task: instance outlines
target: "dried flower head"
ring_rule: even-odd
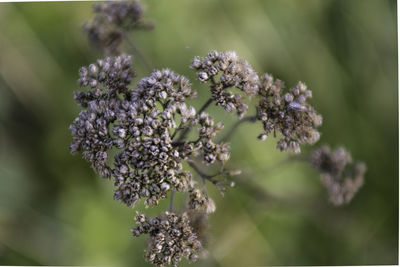
[[[108,156],[108,152],[115,144],[115,139],[109,131],[110,126],[115,122],[122,101],[119,95],[123,98],[127,98],[128,94],[127,87],[134,75],[133,71],[130,64],[130,56],[122,55],[114,58],[107,58],[89,66],[80,69],[80,76],[79,83],[81,87],[90,87],[89,91],[76,91],[74,97],[77,103],[86,109],[81,111],[70,127],[73,138],[70,148],[72,153],[83,151],[83,155],[85,159],[92,163],[92,167],[103,177],[111,177],[111,168],[107,165]]]
[[[290,150],[300,154],[300,144],[312,144],[319,140],[320,135],[316,128],[322,124],[322,118],[307,101],[312,95],[311,91],[307,89],[306,85],[300,82],[286,93],[283,92],[284,84],[281,80],[274,80],[270,74],[264,74],[261,79],[261,84],[259,94],[262,97],[257,108],[257,113],[258,119],[262,121],[263,125],[264,133],[258,137],[263,141],[272,131],[275,137],[276,132],[281,133],[283,137],[278,141],[277,146],[281,151]]]
[[[200,211],[207,214],[215,212],[216,207],[214,202],[205,192],[201,190],[196,188],[192,188],[189,192],[190,193],[189,198],[189,209]]]
[[[143,197],[146,201],[146,205],[157,205],[160,199],[165,198],[170,190],[181,191],[191,191],[195,190],[192,174],[184,170],[182,165],[190,156],[202,153],[204,160],[211,164],[216,161],[225,162],[229,157],[229,148],[224,144],[215,144],[213,139],[217,131],[224,127],[220,124],[215,125],[212,117],[204,113],[198,115],[195,109],[185,103],[186,99],[196,97],[196,92],[192,90],[188,79],[167,69],[154,71],[150,76],[142,79],[138,82],[135,91],[128,87],[134,75],[129,56],[122,55],[117,57],[110,57],[85,67],[81,68],[79,83],[81,87],[88,87],[89,91],[79,91],[75,93],[75,99],[83,109],[70,127],[73,138],[70,151],[75,152],[82,151],[85,159],[92,163],[94,170],[104,177],[112,177],[116,189],[113,197],[130,206]],[[173,142],[173,134],[180,126],[186,124],[192,126],[199,125],[199,137],[197,141]],[[210,201],[199,201],[196,208],[202,207],[210,212]],[[109,157],[114,154],[113,160]]]
[[[214,139],[217,133],[223,129],[224,125],[220,122],[214,125],[214,119],[207,113],[204,112],[197,116],[194,124],[199,124],[199,138],[195,146],[200,147],[203,153],[203,159],[206,164],[213,164],[217,160],[224,163],[229,159],[229,154],[230,150],[229,146],[225,143],[215,143]]]
[[[264,132],[258,137],[263,141],[271,133],[283,135],[276,145],[281,150],[289,150],[299,153],[301,144],[313,144],[321,137],[316,128],[322,124],[322,118],[307,101],[313,95],[301,81],[293,88],[284,93],[284,83],[267,74],[260,78],[247,61],[238,58],[235,52],[221,52],[211,51],[205,58],[196,57],[191,64],[201,82],[209,82],[212,96],[198,111],[186,101],[198,97],[188,79],[168,69],[156,70],[138,81],[134,90],[129,87],[135,75],[129,56],[123,54],[116,57],[108,57],[80,69],[79,86],[88,90],[75,92],[74,99],[83,109],[70,127],[73,139],[70,148],[73,153],[82,152],[83,156],[102,177],[111,178],[115,185],[114,198],[129,206],[133,205],[140,199],[144,199],[146,206],[154,205],[171,193],[170,211],[174,211],[173,202],[174,192],[186,192],[189,197],[184,213],[164,212],[153,219],[138,213],[135,219],[138,225],[130,230],[135,237],[146,233],[150,236],[145,260],[157,266],[176,265],[184,258],[194,261],[203,250],[201,242],[207,239],[204,233],[207,223],[207,215],[216,211],[215,203],[207,194],[206,181],[210,182],[223,194],[226,187],[235,185],[229,178],[241,172],[224,169],[230,157],[230,147],[225,142],[240,123],[261,120]],[[325,146],[313,151],[310,162],[321,174],[322,183],[328,189],[330,201],[336,205],[348,203],[361,186],[366,168],[364,163],[353,163],[350,155],[343,147],[332,152]],[[127,31],[147,26],[142,19],[143,10],[138,1],[124,2],[108,2],[94,5],[95,19],[85,26],[91,39],[109,54],[119,53],[119,47]],[[260,97],[257,107],[257,114],[239,120],[221,141],[216,141],[216,136],[225,126],[220,122],[215,122],[213,117],[204,110],[214,101],[230,113],[235,110],[240,119],[248,109],[243,96],[256,96]],[[202,159],[204,168],[216,163],[220,168],[218,172],[209,175],[196,165],[196,159]],[[198,174],[202,184],[200,189],[191,172],[184,170],[185,162]],[[240,93],[233,93],[230,89],[237,89]],[[191,129],[196,131],[188,138]]]
[[[198,257],[198,253],[202,251],[202,245],[192,227],[187,213],[177,214],[170,212],[165,212],[154,218],[149,218],[142,214],[138,214],[135,219],[139,226],[132,228],[131,231],[134,236],[138,236],[144,234],[149,234],[148,248],[145,257],[147,261],[157,266],[162,266],[169,265],[176,266],[181,260],[184,257],[191,261],[195,261]]]
[[[116,171],[116,183],[117,189],[115,197],[130,205],[131,199],[136,200],[141,197],[146,197],[146,203],[150,205],[156,205],[160,199],[166,197],[166,192],[172,189],[178,191],[188,191],[192,178],[192,173],[182,170],[182,161],[192,153],[193,148],[187,147],[178,147],[173,144],[170,131],[177,128],[175,119],[178,115],[183,122],[195,116],[195,111],[193,107],[187,107],[183,100],[188,97],[197,95],[191,90],[189,81],[184,77],[166,69],[159,71],[154,71],[150,76],[139,81],[136,90],[131,90],[131,96],[120,116],[117,132],[122,130],[127,133],[127,137],[121,143],[125,149],[116,156],[116,167],[123,167],[124,172]]]
[[[320,172],[322,184],[325,186],[328,191],[330,201],[335,205],[340,205],[349,203],[359,189],[363,184],[366,167],[365,163],[361,162],[353,162],[352,158],[349,152],[342,147],[340,147],[333,151],[332,152],[328,146],[323,146],[314,150],[311,156],[311,165]]]
[[[215,100],[217,105],[224,107],[225,110],[229,112],[236,110],[239,117],[242,117],[249,107],[243,102],[242,95],[237,93],[235,94],[227,90],[229,88],[236,88],[240,90],[247,96],[253,96],[257,94],[258,90],[259,77],[247,61],[238,57],[236,53],[231,51],[225,52],[218,52],[212,49],[205,58],[195,57],[190,67],[197,70],[198,81],[203,82],[211,81],[210,87],[212,99]]]
[[[143,20],[143,13],[144,9],[138,0],[131,0],[129,1],[109,1],[102,3],[95,3],[93,6],[93,10],[95,14],[94,19],[84,25],[84,29],[88,34],[90,42],[103,50],[106,55],[112,55],[119,54],[122,42],[128,32],[137,29],[152,29],[153,25]]]
[[[79,72],[80,78],[78,81],[80,87],[90,87],[91,91],[85,92],[81,91],[75,92],[75,100],[83,107],[87,107],[88,103],[93,100],[100,99],[100,98],[104,100],[114,98],[115,100],[117,94],[122,94],[127,97],[128,86],[133,78],[135,77],[135,73],[131,66],[131,57],[123,54],[117,57],[108,57],[103,60],[99,60],[95,63],[91,64],[87,67],[82,67]]]

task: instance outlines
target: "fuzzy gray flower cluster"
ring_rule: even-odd
[[[86,92],[80,91],[75,93],[75,99],[81,106],[86,107],[91,100],[102,98],[103,99],[109,99],[116,98],[116,94],[124,94],[126,98],[128,87],[135,75],[135,73],[131,66],[131,57],[126,55],[122,55],[117,57],[108,57],[103,60],[101,59],[87,67],[82,67],[79,72],[80,78],[78,82],[81,87],[89,87],[93,90]]]
[[[218,106],[222,106],[226,111],[231,112],[236,111],[239,117],[243,116],[249,107],[243,102],[242,95],[237,93],[235,94],[227,90],[229,88],[236,88],[240,90],[247,96],[252,96],[257,95],[259,79],[257,74],[246,60],[239,58],[236,53],[231,51],[225,52],[219,52],[212,50],[205,58],[196,57],[191,64],[191,68],[197,70],[197,76],[200,82],[212,81],[210,86],[212,98]],[[216,79],[218,75],[220,79]]]
[[[207,164],[213,164],[217,160],[223,163],[229,160],[230,155],[229,154],[230,150],[229,146],[225,143],[215,143],[214,139],[215,139],[216,134],[224,128],[223,124],[220,122],[214,125],[214,119],[207,113],[203,112],[196,118],[195,123],[199,123],[199,138],[198,143],[194,144],[202,148],[204,162]]]
[[[93,5],[93,10],[95,14],[94,19],[84,25],[84,29],[88,34],[89,39],[91,43],[100,48],[101,48],[106,55],[112,55],[119,54],[122,42],[128,32],[135,29],[145,29],[147,30],[152,28],[152,24],[144,21],[143,18],[143,7],[138,0],[131,0],[129,1],[109,1],[102,3],[97,3]]]
[[[194,107],[187,107],[184,102],[186,98],[193,97],[197,94],[191,90],[189,81],[184,77],[167,69],[153,72],[150,76],[139,81],[135,90],[131,90],[131,99],[126,103],[126,108],[121,115],[118,126],[118,131],[128,135],[127,140],[123,145],[124,151],[118,155],[116,166],[121,166],[126,173],[121,173],[116,183],[119,188],[116,192],[116,198],[128,204],[132,204],[141,197],[146,197],[146,203],[150,205],[156,205],[160,199],[166,197],[166,192],[172,189],[179,191],[187,191],[191,183],[192,177],[189,172],[183,171],[182,162],[191,151],[179,149],[173,145],[170,131],[177,128],[175,117],[180,116],[181,121],[186,121],[195,115]],[[134,201],[124,201],[130,198]]]
[[[301,82],[284,94],[284,83],[279,80],[274,80],[271,75],[265,74],[261,79],[261,84],[259,94],[262,97],[257,108],[257,118],[262,121],[263,125],[264,133],[259,136],[260,140],[265,140],[268,135],[273,132],[275,137],[276,131],[284,136],[278,141],[277,146],[281,151],[290,150],[296,153],[300,153],[300,144],[312,144],[319,140],[320,135],[316,128],[322,124],[322,118],[307,101],[312,95],[311,91],[307,89],[306,85]]]
[[[316,128],[322,124],[322,118],[307,101],[313,95],[302,82],[287,92],[283,92],[284,84],[281,80],[274,80],[271,75],[265,74],[260,78],[247,61],[240,59],[235,52],[223,52],[211,51],[206,57],[202,58],[197,57],[192,61],[191,68],[197,70],[197,77],[202,82],[210,82],[211,99],[215,101],[216,105],[224,107],[226,111],[231,112],[235,110],[241,119],[249,107],[244,102],[244,96],[253,96],[257,95],[261,99],[257,107],[257,114],[254,118],[246,118],[247,121],[254,121],[257,119],[263,123],[264,133],[259,136],[259,139],[265,140],[268,135],[273,132],[275,137],[278,132],[284,136],[278,141],[277,146],[281,151],[290,150],[296,153],[300,153],[300,144],[313,144],[319,140],[320,135]],[[242,94],[235,94],[228,90],[230,88],[236,88],[242,91]]]
[[[70,127],[73,138],[71,148],[72,152],[82,151],[85,159],[92,163],[92,167],[103,177],[112,177],[116,189],[113,197],[130,206],[134,205],[136,201],[142,198],[146,199],[146,205],[157,205],[160,199],[166,198],[168,192],[172,190],[182,192],[200,192],[195,187],[195,183],[190,172],[183,170],[183,162],[188,160],[190,156],[201,154],[206,162],[212,165],[215,161],[224,162],[229,159],[229,147],[225,144],[220,144],[213,141],[217,131],[223,128],[221,122],[214,126],[214,119],[206,113],[197,114],[195,109],[185,103],[187,99],[196,97],[196,92],[192,90],[188,79],[167,69],[154,71],[150,76],[140,80],[135,90],[127,89],[134,75],[130,61],[130,57],[124,55],[107,58],[80,70],[79,84],[83,87],[90,87],[87,92],[79,91],[75,93],[75,98],[79,105],[85,108]],[[199,138],[195,141],[186,141],[174,142],[173,135],[183,125],[193,127],[199,125]],[[214,212],[213,203],[204,193],[190,194],[190,208]],[[115,154],[112,160],[110,155]]]
[[[198,95],[187,78],[168,69],[156,70],[146,77],[139,80],[134,89],[129,88],[135,75],[130,56],[107,57],[80,69],[78,84],[87,90],[75,92],[74,99],[83,109],[70,127],[73,139],[69,149],[74,153],[82,152],[83,156],[100,176],[112,179],[115,187],[114,198],[129,206],[133,206],[139,200],[144,200],[146,206],[156,205],[170,193],[171,197],[170,211],[152,219],[140,214],[135,218],[139,226],[132,228],[133,235],[149,234],[149,248],[146,254],[146,259],[157,266],[176,265],[183,257],[194,260],[202,249],[199,237],[208,214],[216,211],[215,202],[207,195],[206,182],[210,182],[223,193],[226,186],[233,184],[228,178],[241,172],[224,169],[230,157],[230,148],[223,138],[217,142],[216,135],[225,128],[221,122],[215,122],[213,117],[204,110],[213,102],[230,112],[236,111],[240,119],[231,130],[244,121],[261,121],[264,132],[258,137],[263,140],[271,133],[282,135],[276,146],[281,150],[289,150],[299,153],[301,144],[313,144],[321,137],[316,128],[322,124],[322,118],[307,101],[313,95],[301,81],[293,88],[284,93],[284,83],[267,74],[260,78],[247,61],[238,58],[235,52],[221,52],[211,51],[205,58],[196,57],[191,64],[201,82],[209,82],[211,97],[198,111],[187,102]],[[342,148],[331,152],[327,146],[313,151],[311,163],[321,174],[321,178],[330,195],[330,201],[337,205],[349,202],[362,184],[366,166],[362,163],[353,163],[349,153]],[[125,23],[132,25],[141,21],[141,9],[133,6],[138,2],[100,4],[96,9],[98,16],[121,29],[129,28]],[[187,193],[188,199],[183,213],[173,213],[174,192]],[[246,96],[259,98],[256,115],[241,119],[248,107],[244,102]],[[197,161],[202,161],[203,168],[215,164],[219,167],[219,172],[211,174],[197,166]],[[235,88],[241,92],[235,94],[229,90]],[[194,172],[184,169],[186,163]],[[194,174],[198,174],[199,182],[195,181]],[[201,239],[205,238],[202,232]]]
[[[326,187],[329,195],[329,200],[335,205],[340,205],[349,203],[355,194],[363,184],[364,180],[364,175],[366,171],[366,165],[362,162],[353,162],[351,155],[345,148],[340,147],[333,151],[326,145],[314,150],[311,156],[311,165],[320,172],[322,184]]]
[[[192,227],[190,224],[189,216],[187,213],[177,214],[170,212],[165,212],[154,218],[149,218],[142,214],[138,214],[135,219],[139,226],[132,228],[131,231],[134,236],[139,236],[142,234],[149,234],[150,238],[148,244],[148,248],[145,256],[147,261],[157,266],[163,266],[168,265],[177,266],[183,257],[191,261],[195,261],[198,257],[198,253],[202,251],[202,245]]]
[[[109,150],[118,145],[119,139],[115,138],[109,130],[110,126],[116,121],[117,117],[121,110],[121,105],[122,101],[119,95],[126,99],[128,95],[127,87],[134,75],[130,62],[130,56],[122,55],[114,58],[107,58],[103,60],[98,60],[96,64],[92,64],[87,68],[81,68],[79,73],[81,78],[78,81],[81,87],[90,87],[90,90],[86,92],[82,91],[75,92],[74,98],[79,105],[85,108],[74,121],[70,128],[73,138],[70,149],[73,154],[82,150],[85,159],[91,163],[93,168],[97,172],[103,177],[110,177],[112,173],[112,169],[107,164]]]
[[[190,199],[188,204],[189,208],[193,210],[200,211],[203,213],[207,214],[215,212],[216,207],[214,201],[210,198],[209,198],[207,194],[201,190],[197,188],[193,188],[188,192],[190,193],[189,198]]]
[[[80,70],[79,84],[83,87],[91,87],[88,92],[77,92],[74,97],[79,104],[87,109],[82,111],[71,127],[74,138],[71,148],[72,152],[83,151],[85,157],[102,177],[112,176],[116,187],[114,197],[129,205],[133,205],[139,198],[146,198],[146,205],[157,205],[159,200],[166,197],[167,192],[171,190],[192,192],[189,207],[209,212],[214,211],[215,206],[205,193],[195,188],[191,173],[183,170],[182,163],[190,157],[201,154],[206,164],[212,164],[217,161],[224,164],[229,158],[229,146],[224,143],[218,143],[214,141],[217,132],[223,129],[223,123],[214,124],[213,118],[205,112],[197,114],[195,109],[184,102],[198,95],[192,89],[188,79],[167,69],[155,71],[149,76],[140,80],[135,90],[127,89],[134,75],[130,64],[130,58],[123,55],[115,58],[107,58]],[[280,95],[282,84],[279,80],[272,83],[272,78],[266,74],[259,86],[264,89],[259,92],[263,97],[260,105],[258,117],[263,121],[267,132],[278,130],[286,137],[289,149],[297,151],[300,147],[294,138],[299,138],[300,142],[312,143],[311,138],[317,139],[319,135],[310,125],[309,119],[321,119],[304,100],[312,94],[301,84],[285,95],[283,102]],[[230,52],[220,53],[213,51],[207,56],[222,65],[221,69],[235,69],[237,65],[249,65],[237,59],[236,54]],[[235,86],[241,87],[245,91],[254,93],[258,90],[253,83],[257,81],[254,70],[248,70],[238,74]],[[175,133],[181,129],[199,126],[197,141],[174,140]],[[115,154],[113,164],[107,164],[111,148],[120,150]],[[228,87],[227,78],[220,76],[221,83]],[[283,151],[281,140],[278,144]],[[267,111],[267,117],[261,111]],[[246,72],[250,77],[246,78]],[[273,99],[273,104],[269,103]]]

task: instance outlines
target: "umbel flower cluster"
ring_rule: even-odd
[[[131,65],[131,58],[125,55],[114,57],[108,57],[80,69],[79,85],[89,90],[75,92],[75,100],[83,109],[70,127],[73,138],[71,152],[82,152],[85,159],[91,163],[93,168],[100,176],[113,179],[115,187],[114,198],[129,206],[133,206],[139,199],[145,199],[146,205],[157,205],[161,199],[166,198],[168,192],[187,192],[189,196],[188,209],[208,213],[215,212],[215,204],[203,188],[198,188],[192,172],[184,169],[183,163],[188,162],[196,172],[195,161],[199,156],[205,165],[219,164],[223,167],[229,159],[229,146],[225,143],[215,141],[216,134],[224,128],[222,123],[215,123],[213,117],[204,111],[198,112],[194,107],[187,105],[186,101],[197,96],[188,79],[168,69],[156,70],[149,76],[138,81],[134,89],[128,88],[135,75]],[[240,60],[234,52],[219,53],[213,50],[206,58],[216,54],[218,59],[228,65],[225,75],[236,82],[225,82],[228,78],[220,77],[221,82],[213,82],[210,87],[214,91],[214,86],[221,83],[225,89],[236,87],[255,96],[262,85],[255,73],[246,61]],[[188,129],[196,129],[197,137],[195,141],[186,140],[183,132]],[[154,258],[153,247],[147,259],[155,264],[163,261],[159,258]],[[213,177],[202,174],[203,182],[208,179],[214,184],[219,184]],[[215,174],[229,176],[227,171]],[[301,121],[296,121],[296,127],[301,127]],[[242,66],[234,71],[236,64]],[[151,247],[157,243],[150,242]]]
[[[117,57],[104,59],[81,69],[79,83],[83,87],[89,86],[88,92],[79,91],[75,92],[75,100],[84,108],[71,126],[73,141],[71,145],[71,152],[83,151],[84,158],[92,163],[92,167],[103,177],[107,178],[112,177],[116,187],[114,198],[130,206],[134,205],[138,199],[145,198],[147,205],[157,205],[160,199],[165,198],[169,190],[194,192],[191,199],[192,207],[198,207],[200,202],[205,205],[209,202],[202,192],[195,189],[191,173],[183,169],[182,163],[192,155],[200,153],[204,155],[204,159],[209,163],[217,161],[226,161],[229,157],[227,146],[223,144],[214,144],[215,129],[212,118],[204,112],[198,115],[193,107],[186,105],[185,100],[197,96],[186,78],[167,69],[154,71],[150,76],[140,80],[134,90],[126,89],[134,74],[131,68],[129,56],[123,55]],[[172,136],[173,132],[183,125],[188,124],[193,125],[200,124],[198,142],[174,142]],[[112,162],[110,158],[112,150],[115,154]],[[175,122],[179,119],[180,123]]]
[[[115,186],[113,198],[132,208],[141,199],[147,207],[158,205],[166,198],[170,198],[169,210],[151,219],[139,211],[135,219],[137,226],[131,229],[133,236],[149,235],[145,259],[156,266],[177,265],[184,258],[192,262],[204,253],[204,246],[208,239],[206,232],[208,215],[216,211],[216,205],[207,193],[206,182],[210,183],[223,193],[229,185],[234,186],[232,176],[240,175],[240,171],[227,169],[226,164],[230,158],[229,138],[237,127],[245,122],[259,123],[263,130],[258,139],[264,140],[271,134],[279,138],[276,147],[281,151],[301,152],[300,145],[312,145],[320,139],[318,128],[323,119],[309,103],[312,93],[302,81],[289,90],[285,90],[284,83],[268,74],[259,75],[248,62],[232,51],[223,52],[211,51],[203,57],[195,57],[190,66],[197,74],[198,82],[208,85],[210,97],[198,110],[187,102],[197,97],[197,93],[187,78],[168,69],[154,70],[147,76],[132,84],[136,76],[131,57],[121,53],[121,43],[132,29],[148,29],[152,26],[143,20],[143,8],[137,0],[125,2],[106,2],[94,5],[94,18],[84,26],[91,43],[101,48],[107,57],[80,69],[78,84],[82,89],[74,93],[74,99],[82,109],[70,127],[73,140],[70,146],[71,153],[80,152],[100,176],[111,180]],[[322,183],[328,190],[330,201],[336,205],[348,203],[362,184],[366,168],[364,163],[353,163],[348,152],[341,148],[331,152],[328,147],[321,147],[312,153],[310,162],[321,174]],[[225,130],[223,122],[217,122],[206,110],[212,103],[230,113],[236,112],[238,120],[220,139],[219,133]],[[179,211],[174,205],[175,193],[185,194],[183,208]],[[255,103],[256,113],[245,117],[250,103]],[[208,169],[219,169],[210,175]]]
[[[290,150],[296,153],[300,153],[300,144],[313,144],[320,139],[320,133],[315,129],[322,124],[322,118],[306,100],[312,98],[312,93],[304,83],[300,82],[293,88],[284,94],[284,83],[277,79],[275,81],[271,75],[266,74],[261,77],[261,85],[259,93],[262,97],[257,108],[257,118],[262,121],[264,133],[259,136],[260,140],[265,140],[268,134],[272,132],[276,133],[277,131],[282,134],[282,138],[278,142],[277,147],[281,150]]]
[[[236,53],[231,51],[223,52],[211,51],[205,58],[196,57],[190,67],[198,71],[197,76],[200,82],[210,82],[211,96],[218,106],[222,106],[226,111],[231,112],[236,110],[237,114],[241,119],[249,107],[243,102],[242,96],[238,93],[234,94],[227,88],[236,88],[243,92],[246,96],[253,96],[257,94],[259,86],[259,78],[257,74],[246,60],[242,59],[239,59]],[[219,75],[219,79],[215,78]]]
[[[213,117],[204,111],[212,101],[229,112],[236,110],[240,118],[246,112],[244,96],[259,97],[257,114],[251,117],[263,125],[265,131],[260,139],[264,139],[272,132],[281,136],[277,144],[278,149],[300,153],[300,144],[312,144],[320,138],[316,128],[321,124],[321,116],[305,101],[311,97],[311,91],[301,82],[284,94],[282,81],[273,79],[271,75],[265,74],[260,78],[248,63],[237,56],[235,52],[220,52],[212,51],[203,59],[195,58],[191,66],[198,71],[198,79],[202,82],[210,80],[211,97],[199,111],[186,103],[188,99],[196,98],[197,94],[187,78],[168,69],[156,70],[146,77],[139,80],[134,89],[128,88],[135,76],[130,56],[123,55],[103,59],[80,69],[79,85],[89,90],[75,92],[75,100],[83,109],[70,127],[73,138],[71,152],[83,152],[83,157],[91,163],[93,168],[100,176],[113,179],[115,187],[114,198],[129,206],[134,206],[138,200],[144,199],[147,206],[158,205],[160,200],[166,198],[168,193],[179,192],[188,194],[187,212],[213,213],[216,208],[214,202],[207,194],[204,184],[207,180],[219,188],[224,188],[224,182],[236,172],[225,170],[225,164],[230,158],[230,147],[223,141],[216,141],[217,133],[225,128],[221,122],[215,123]],[[189,226],[189,217],[184,213],[175,215],[172,211],[154,219],[148,219],[142,215],[137,217],[140,226],[132,230],[135,236],[144,233],[150,234],[149,248],[146,255],[148,261],[158,266],[177,263],[183,257],[194,259],[201,246]],[[365,168],[360,163],[349,169],[345,167],[352,163],[350,156],[342,148],[332,153],[324,147],[313,152],[312,159],[313,166],[321,172],[323,184],[328,188],[331,201],[337,205],[349,202],[362,183]],[[197,165],[200,158],[204,165],[219,165],[221,171],[213,175],[205,174]],[[234,95],[230,90],[237,88],[245,95]],[[187,139],[187,132],[192,130],[197,137]],[[184,168],[186,162],[193,171]],[[220,72],[219,79],[214,78]],[[197,182],[194,175],[200,178]],[[222,90],[217,95],[216,90]]]
[[[138,214],[135,219],[135,220],[139,226],[132,228],[131,231],[134,236],[138,236],[142,234],[149,234],[149,249],[147,251],[145,256],[148,262],[152,263],[157,266],[163,266],[166,264],[176,266],[181,260],[183,256],[191,261],[197,260],[197,253],[202,249],[202,245],[192,227],[187,213],[177,214],[168,211],[163,213],[159,216],[154,218],[149,218],[142,214]]]
[[[362,162],[353,162],[351,155],[345,148],[340,147],[333,151],[327,146],[322,146],[322,147],[315,149],[311,155],[311,165],[320,172],[322,184],[326,187],[329,195],[329,200],[335,205],[341,205],[347,203],[349,203],[359,189],[363,185],[364,179],[364,175],[366,171],[366,165]]]
[[[144,9],[138,0],[131,0],[127,1],[111,1],[100,3],[95,3],[93,6],[93,10],[95,14],[94,18],[83,26],[88,35],[90,42],[95,46],[103,50],[106,55],[115,55],[120,53],[122,42],[127,36],[127,34],[133,30],[141,29],[142,30],[149,30],[153,28],[152,23],[144,21],[143,14]]]
[[[282,136],[277,145],[280,150],[290,150],[296,153],[300,153],[300,144],[313,144],[320,139],[320,135],[317,129],[322,123],[322,118],[306,100],[312,98],[312,93],[304,83],[300,82],[293,88],[284,94],[284,82],[278,79],[274,80],[271,74],[265,74],[260,77],[258,75],[247,61],[239,58],[235,52],[223,52],[211,51],[206,57],[202,58],[196,57],[191,64],[191,68],[197,70],[197,76],[200,82],[210,82],[211,99],[215,101],[216,105],[224,107],[226,111],[231,112],[235,110],[241,119],[248,109],[248,105],[244,103],[244,99],[242,95],[238,93],[232,93],[230,89],[237,89],[245,95],[250,97],[257,96],[260,98],[257,108],[257,112],[256,119],[260,120],[263,125],[264,133],[259,135],[259,139],[265,140],[270,133],[280,133]]]

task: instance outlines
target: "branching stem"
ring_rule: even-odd
[[[200,177],[209,181],[215,185],[219,182],[213,178],[222,174],[222,172],[219,172],[212,175],[207,174],[201,171],[192,161],[188,161],[188,163],[191,168],[196,171],[196,172]]]
[[[252,115],[254,116],[248,116],[243,118],[235,123],[227,133],[219,142],[224,142],[230,139],[231,137],[234,133],[236,129],[237,128],[242,124],[245,122],[250,122],[252,123],[256,121],[257,119],[257,115]]]
[[[184,130],[183,131],[180,135],[176,142],[179,142],[185,139],[187,135],[191,129],[190,127],[186,127],[184,128],[180,128]],[[213,99],[211,98],[209,98],[203,105],[199,110],[196,115],[196,116],[200,114],[212,103]],[[191,121],[190,119],[189,124]],[[178,129],[177,130],[178,132]]]

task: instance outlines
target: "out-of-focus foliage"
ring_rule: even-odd
[[[135,32],[131,38],[156,68],[168,67],[195,80],[195,73],[187,68],[195,55],[203,55],[211,49],[236,51],[250,62],[259,73],[268,72],[294,86],[298,80],[304,81],[313,92],[313,104],[324,119],[320,144],[327,143],[334,147],[345,145],[355,158],[365,161],[368,166],[365,184],[349,205],[340,208],[330,205],[317,173],[303,163],[281,163],[289,154],[276,151],[274,141],[259,142],[256,138],[261,126],[246,124],[232,139],[232,167],[243,169],[244,175],[269,194],[269,198],[250,195],[238,187],[229,190],[224,197],[210,187],[218,211],[210,217],[209,257],[196,264],[202,266],[395,264],[398,258],[398,165],[396,3],[388,0],[286,0],[162,1],[152,0],[147,2],[147,17],[156,22],[153,32]],[[0,3],[0,265],[144,265],[143,254],[145,238],[132,238],[129,230],[134,224],[135,211],[112,199],[112,183],[97,177],[86,162],[79,157],[70,155],[68,148],[71,138],[68,127],[78,111],[71,94],[77,88],[78,68],[94,61],[100,54],[90,47],[80,26],[92,16],[91,2],[72,2],[68,3]],[[209,110],[229,126],[235,117],[215,107]],[[193,85],[199,92],[198,108],[208,97],[208,89],[196,81]],[[169,204],[164,200],[160,207],[147,210],[147,214],[154,215]],[[138,77],[149,74],[137,60]]]

